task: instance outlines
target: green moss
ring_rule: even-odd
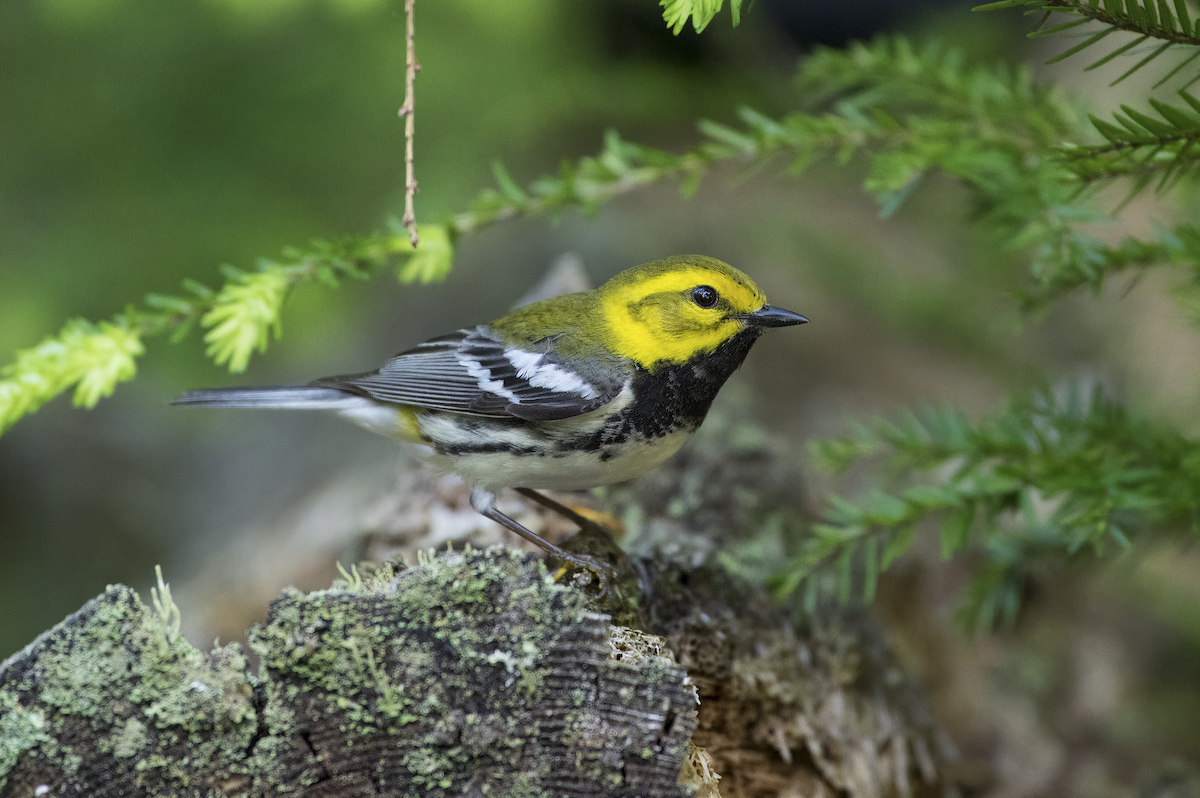
[[[265,666],[261,678],[267,704],[288,704],[293,711],[283,720],[302,736],[309,730],[329,747],[351,752],[386,734],[396,741],[385,757],[369,764],[377,788],[385,782],[399,794],[455,794],[470,785],[487,785],[487,795],[540,796],[550,776],[551,757],[528,757],[529,749],[548,744],[586,751],[590,777],[621,780],[610,759],[627,743],[610,741],[603,733],[604,719],[588,710],[588,721],[543,740],[544,707],[551,704],[549,675],[568,667],[588,670],[587,681],[594,685],[606,667],[602,618],[588,613],[586,597],[579,591],[550,581],[540,560],[502,548],[482,552],[449,552],[420,556],[417,564],[386,579],[347,579],[343,587],[305,595],[289,593],[274,604],[268,622],[250,632],[251,645]],[[596,689],[579,686],[580,675],[553,688],[578,705],[595,699]],[[514,783],[514,757],[533,769]],[[270,737],[285,736],[274,717],[266,716]],[[563,654],[564,641],[576,641],[578,652]],[[654,681],[666,675],[662,668],[653,671]],[[641,744],[627,753],[640,759]]]
[[[21,655],[37,665],[11,682],[19,690],[5,689],[5,701],[20,701],[20,711],[4,712],[4,725],[0,727],[0,780],[22,764],[34,770],[38,763],[69,780],[85,762],[94,762],[98,756],[113,758],[112,772],[128,774],[127,779],[161,781],[179,788],[202,784],[212,771],[236,760],[258,727],[244,657],[235,645],[204,655],[172,631],[161,614],[149,610],[130,588],[113,587],[42,637]],[[20,723],[31,729],[40,718],[41,734],[20,733]],[[71,747],[59,741],[80,741]]]
[[[24,752],[35,748],[51,741],[51,736],[46,733],[47,722],[43,712],[36,709],[29,709],[21,705],[16,695],[6,690],[0,689],[0,789],[7,783],[6,775],[15,765],[19,756]]]
[[[343,587],[305,595],[291,590],[273,604],[268,621],[248,634],[262,665],[257,678],[246,672],[246,659],[235,645],[204,655],[178,636],[170,614],[148,610],[128,588],[113,588],[23,652],[17,665],[0,671],[0,779],[14,772],[18,784],[103,782],[127,793],[205,796],[231,790],[266,796],[317,784],[335,772],[396,795],[444,796],[468,791],[524,798],[547,795],[556,779],[581,776],[609,786],[624,783],[624,763],[641,763],[649,750],[671,768],[687,737],[661,746],[662,727],[643,719],[691,712],[683,671],[655,658],[608,660],[607,618],[590,612],[582,592],[553,582],[538,558],[498,549],[427,556],[401,573],[352,574]],[[574,774],[551,769],[556,762],[579,763]]]
[[[338,710],[347,727],[363,735],[413,723],[438,711],[448,690],[473,692],[493,683],[516,684],[523,700],[535,700],[541,686],[539,643],[548,632],[537,624],[558,603],[557,615],[568,602],[579,612],[583,601],[567,588],[544,582],[545,573],[539,563],[536,584],[531,585],[523,572],[532,565],[502,550],[471,555],[471,567],[466,567],[468,554],[456,552],[422,558],[422,564],[386,580],[363,581],[362,585],[307,594],[290,593],[274,604],[270,623],[252,631],[252,645],[270,674],[268,690],[300,681],[318,686],[329,708]],[[370,618],[357,611],[365,594],[374,598]],[[448,675],[443,666],[448,657],[458,663],[459,678]]]

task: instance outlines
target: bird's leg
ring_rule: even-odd
[[[601,524],[580,514],[574,510],[532,489],[526,488],[514,488],[517,492],[529,499],[553,511],[577,524],[581,530],[589,528],[601,534],[610,547],[615,551],[621,552],[619,545],[613,537],[611,531]]]
[[[596,558],[587,555],[568,552],[546,540],[496,508],[494,494],[474,489],[471,495],[471,503],[475,510],[485,517],[496,522],[544,550],[553,557],[581,569],[595,574],[600,582],[602,593],[608,593],[610,568]],[[583,523],[591,523],[582,517],[555,502],[558,507]],[[538,498],[547,502],[552,501],[534,493]]]
[[[599,557],[602,562],[613,564],[607,566],[607,576],[614,580],[627,578],[631,573],[630,561],[609,530],[603,525],[582,515],[574,510],[532,489],[526,488],[514,488],[518,493],[577,524],[580,532],[566,543],[576,550],[581,549]]]
[[[509,519],[509,523],[499,521],[510,529],[543,547],[554,556],[575,567],[586,569],[597,575],[600,586],[600,606],[617,624],[644,628],[646,623],[641,607],[642,598],[646,593],[648,580],[643,567],[627,556],[605,526],[584,516],[572,509],[529,488],[515,488],[521,495],[577,524],[580,532],[563,543],[572,551],[553,546]],[[561,578],[562,571],[554,579]]]

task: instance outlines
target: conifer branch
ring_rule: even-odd
[[[695,33],[701,33],[721,9],[724,0],[660,0],[664,19],[674,35],[678,35],[690,17]],[[730,0],[732,24],[736,28],[740,23],[740,15],[742,0]]]
[[[1089,550],[1098,555],[1127,548],[1139,534],[1179,530],[1200,538],[1200,444],[1130,414],[1099,390],[1073,390],[1058,394],[1047,389],[1014,399],[1005,411],[973,424],[959,410],[927,408],[896,421],[854,426],[850,435],[812,445],[813,457],[833,470],[842,470],[862,457],[884,457],[883,470],[912,475],[937,474],[934,482],[919,481],[891,491],[874,490],[856,502],[832,496],[824,517],[776,581],[782,594],[807,586],[816,591],[821,573],[845,596],[857,586],[871,593],[875,573],[909,548],[914,528],[929,518],[939,523],[943,557],[970,551],[981,565],[962,612],[966,625],[981,629],[1014,617],[1024,575],[1035,561],[1065,559]],[[877,558],[882,564],[868,569],[865,561]]]
[[[423,244],[415,252],[399,224],[388,233],[334,242],[315,241],[307,248],[288,248],[280,261],[261,260],[256,271],[248,272],[229,266],[223,268],[227,281],[218,292],[193,280],[184,280],[185,295],[148,294],[143,308],[131,307],[108,322],[69,321],[58,334],[33,347],[17,352],[14,361],[0,370],[0,433],[64,391],[74,388],[74,405],[90,408],[136,374],[136,359],[144,353],[144,339],[170,331],[176,341],[198,322],[207,329],[208,354],[234,372],[244,370],[253,351],[263,351],[271,334],[279,335],[283,300],[293,287],[305,282],[320,281],[335,287],[345,277],[364,279],[392,259],[403,258],[399,276],[403,282],[440,280],[451,269],[452,249],[447,231],[437,226],[423,228]]]
[[[112,321],[95,324],[79,319],[69,321],[58,335],[46,339],[37,346],[17,352],[14,362],[0,370],[0,433],[24,416],[33,412],[62,392],[74,388],[73,404],[91,408],[102,398],[110,395],[118,383],[131,379],[136,374],[136,358],[145,352],[140,333],[126,315],[119,315]]]
[[[1106,139],[1106,143],[1095,145],[1063,145],[1058,150],[1059,161],[1085,185],[1121,177],[1134,177],[1134,182],[1130,194],[1131,198],[1157,179],[1157,189],[1161,191],[1173,185],[1185,175],[1194,175],[1200,167],[1200,108],[1200,100],[1184,90],[1178,93],[1184,101],[1184,105],[1172,105],[1149,97],[1148,102],[1160,118],[1154,117],[1123,104],[1120,112],[1114,114],[1115,125],[1095,117],[1090,117],[1093,126]]]
[[[1085,67],[1085,71],[1096,69],[1152,40],[1162,43],[1109,84],[1116,85],[1172,48],[1200,48],[1200,19],[1193,22],[1184,0],[1057,0],[1003,0],[976,7],[976,11],[996,10],[1022,6],[1043,12],[1043,16],[1030,36],[1035,37],[1057,34],[1093,22],[1104,26],[1098,31],[1091,31],[1088,38],[1048,61],[1055,64],[1101,42],[1114,32],[1136,33],[1140,37],[1127,42]],[[1057,13],[1075,16],[1070,22],[1045,27],[1051,16]],[[1155,86],[1161,85],[1195,57],[1194,55],[1163,78]],[[1200,78],[1198,73],[1187,85]]]
[[[1173,265],[1191,269],[1193,282],[1200,283],[1200,229],[1193,225],[1184,224],[1169,230],[1164,229],[1159,232],[1157,240],[1146,241],[1130,236],[1115,246],[1108,246],[1096,239],[1080,235],[1079,255],[1041,274],[1035,274],[1036,284],[1017,295],[1024,310],[1033,310],[1044,306],[1054,299],[1078,288],[1086,286],[1098,292],[1108,278],[1115,274],[1132,270],[1140,272],[1153,267]],[[1195,320],[1200,324],[1200,314],[1192,313]]]
[[[1095,4],[1078,0],[1038,0],[1038,5],[1049,11],[1074,14],[1088,21],[1097,22],[1116,30],[1140,34],[1171,44],[1193,46],[1200,46],[1200,35],[1197,28],[1189,24],[1190,16],[1183,2],[1174,2],[1175,9],[1155,0],[1146,0],[1118,3],[1111,0]],[[1044,29],[1036,33],[1042,35],[1057,32],[1052,29]]]

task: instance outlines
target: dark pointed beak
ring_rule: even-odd
[[[766,305],[752,313],[739,314],[732,316],[743,321],[752,326],[764,327],[781,327],[802,324],[809,321],[806,317],[791,311]]]

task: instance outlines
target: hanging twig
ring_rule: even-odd
[[[416,73],[421,69],[415,58],[414,11],[415,0],[405,0],[406,28],[406,61],[405,100],[398,114],[405,119],[405,206],[402,222],[409,230],[411,243],[415,251],[419,242],[414,207],[414,198],[419,186],[414,177],[414,163],[413,146],[415,126],[414,121],[414,86]]]

